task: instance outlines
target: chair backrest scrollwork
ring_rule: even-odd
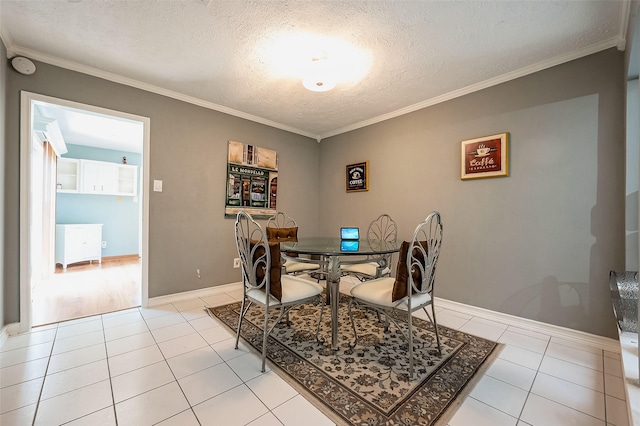
[[[298,227],[294,219],[283,212],[279,211],[273,216],[268,219],[266,226],[270,228],[289,228]]]
[[[397,242],[397,226],[395,222],[388,214],[383,214],[370,223],[367,233],[367,238],[370,240],[377,240],[389,242]]]
[[[406,294],[417,293],[428,293],[432,295],[434,286],[436,266],[439,257],[442,240],[443,228],[441,217],[439,212],[434,211],[421,223],[417,226],[407,253],[407,267],[408,277],[415,277],[408,280],[413,289]]]
[[[373,241],[378,241],[381,246],[384,247],[385,243],[396,243],[398,231],[396,222],[387,214],[383,214],[370,223],[367,232],[367,239],[372,247],[374,246]],[[391,266],[391,260],[392,254],[383,255],[380,269]]]
[[[271,263],[269,246],[266,234],[260,226],[249,214],[244,211],[240,211],[237,215],[235,226],[235,233],[238,255],[240,259],[243,282],[245,290],[253,288],[260,289],[264,288],[264,291],[269,292],[270,274],[263,272],[270,270]]]

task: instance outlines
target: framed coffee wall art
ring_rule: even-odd
[[[369,172],[368,161],[352,164],[346,165],[346,192],[353,192],[368,191],[369,187]]]
[[[465,180],[478,178],[497,177],[508,176],[508,151],[509,133],[501,133],[493,135],[462,141],[461,146],[461,179]]]

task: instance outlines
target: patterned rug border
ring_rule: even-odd
[[[418,423],[433,426],[445,426],[501,351],[504,345],[440,325],[437,330],[443,335],[462,342],[462,346],[457,349],[431,374],[415,389],[398,403],[407,407],[404,414],[398,413],[390,417],[365,401],[361,401],[370,410],[374,410],[377,414],[375,418],[361,419],[360,424],[379,424],[379,420],[383,419],[385,425],[404,424],[415,424],[414,412],[426,410],[422,403],[427,404],[431,401],[424,394],[419,398],[415,396],[425,389],[428,382],[440,380],[445,381],[448,376],[458,374],[461,367],[461,352],[484,346],[488,352],[479,363],[472,367],[472,372],[460,383],[455,392],[445,405],[437,407],[437,412],[430,415],[427,423]],[[355,424],[334,408],[331,403],[317,395],[296,377],[277,364],[281,359],[272,360],[270,354],[279,353],[269,349],[275,345],[294,358],[297,363],[310,363],[306,359],[282,342],[270,336],[267,351],[267,361],[269,368],[277,374],[338,425],[350,426]],[[207,308],[207,313],[221,321],[235,333],[240,302],[233,302],[228,304]],[[335,388],[343,388],[338,380],[315,366],[312,367],[332,386],[332,392],[326,393],[334,397]],[[262,342],[254,342],[246,338],[243,325],[242,339],[254,353],[260,354]],[[418,327],[433,329],[429,321],[414,317],[414,324]],[[350,389],[344,388],[349,398],[362,399]],[[253,327],[261,331],[261,327],[247,321]],[[341,302],[343,298],[349,299],[348,295],[340,294]],[[229,319],[234,316],[235,322]],[[293,363],[289,362],[285,366]]]

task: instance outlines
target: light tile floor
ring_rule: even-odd
[[[241,298],[240,290],[144,309],[132,309],[34,328],[31,333],[9,337],[0,350],[0,422],[3,426],[32,424],[39,425],[218,425],[332,425],[330,420],[271,370],[261,374],[259,357],[243,345],[235,351],[233,333],[204,312],[203,307],[225,304]],[[620,354],[446,309],[436,309],[439,324],[505,343],[505,348],[473,390],[450,422],[450,426],[504,426],[603,425],[628,426]],[[352,282],[347,278],[341,284],[341,291],[347,291]]]

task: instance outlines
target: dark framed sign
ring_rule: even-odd
[[[361,163],[350,164],[346,166],[346,192],[353,192],[368,191],[369,187],[369,172],[368,161],[360,162]]]
[[[508,151],[509,133],[502,133],[469,140],[462,141],[461,146],[461,179],[465,180],[470,179],[491,177],[508,176]]]

